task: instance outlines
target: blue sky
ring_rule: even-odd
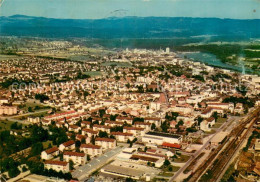
[[[34,16],[38,16],[54,18],[90,19],[95,19],[104,18],[112,16],[139,16],[143,17],[150,16],[179,17],[213,17],[222,18],[245,19],[260,19],[260,0],[4,0],[4,1],[0,9],[0,16],[9,16],[17,14]]]

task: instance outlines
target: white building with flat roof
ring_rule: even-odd
[[[145,134],[142,138],[142,142],[151,144],[162,145],[164,141],[165,142],[170,143],[175,144],[173,143],[180,144],[182,141],[182,136],[178,135],[168,134],[170,133],[153,132],[149,132]]]

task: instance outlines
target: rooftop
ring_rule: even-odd
[[[167,133],[158,132],[154,132],[151,131],[146,133],[148,135],[158,136],[172,138],[177,138],[177,139],[181,137],[180,135],[176,135]]]

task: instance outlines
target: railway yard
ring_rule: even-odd
[[[220,178],[219,177],[226,165],[238,149],[242,142],[245,140],[248,133],[253,126],[253,124],[259,119],[260,108],[258,108],[247,118],[238,126],[234,129],[221,145],[212,153],[205,163],[202,164],[194,174],[193,172],[192,178],[190,178],[189,182],[194,182],[201,178],[209,169],[211,171],[212,175],[211,179],[208,181],[216,181]],[[249,123],[249,128],[248,126]]]

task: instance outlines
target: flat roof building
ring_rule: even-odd
[[[182,141],[182,136],[178,135],[171,134],[167,133],[157,132],[149,132],[145,134],[142,138],[142,142],[147,143],[159,145],[161,145],[165,142],[173,144],[180,144]]]

